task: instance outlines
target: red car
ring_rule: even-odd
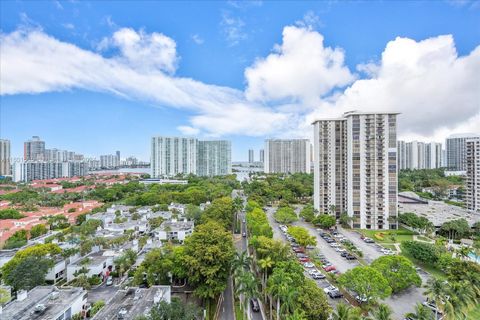
[[[295,248],[292,250],[296,253],[303,253],[305,252],[303,248],[299,247]]]
[[[324,267],[324,270],[328,272],[334,270],[336,270],[335,266],[331,265],[331,266]]]
[[[303,263],[311,261],[310,260],[310,259],[306,257],[302,257],[304,258],[299,258],[298,260]]]

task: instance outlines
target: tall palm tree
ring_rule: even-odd
[[[426,289],[425,293],[430,300],[434,302],[436,306],[435,315],[435,319],[439,318],[438,317],[438,312],[439,308],[442,312],[445,312],[446,303],[448,299],[448,288],[445,281],[435,278],[430,278],[427,282]]]
[[[476,298],[476,294],[474,289],[471,284],[466,281],[459,282],[452,282],[449,286],[449,291],[448,298],[446,304],[446,319],[455,319],[459,318],[464,319],[467,317],[468,313],[477,303]]]
[[[432,314],[431,310],[426,307],[420,303],[417,303],[415,307],[415,313],[410,313],[405,316],[407,316],[413,319],[418,320],[432,320]]]
[[[292,281],[288,274],[282,271],[283,272],[278,272],[271,275],[268,281],[267,289],[271,297],[270,300],[270,318],[272,318],[272,311],[273,299],[276,299],[276,309],[277,319],[280,319],[280,300],[283,294],[289,286]]]
[[[239,276],[237,282],[236,292],[241,298],[241,303],[242,309],[245,313],[247,311],[245,308],[246,301],[250,299],[258,296],[258,282],[254,276],[250,271],[243,271]],[[248,303],[248,308],[250,305]]]
[[[262,271],[262,289],[264,293],[264,299],[266,302],[266,293],[267,295],[266,287],[268,275],[268,271],[271,269],[274,264],[274,263],[270,257],[268,255],[267,257],[258,261],[258,265]]]
[[[388,305],[384,304],[380,304],[377,309],[373,312],[373,316],[372,320],[392,320],[392,311],[390,307]]]

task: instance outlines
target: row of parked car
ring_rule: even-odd
[[[344,243],[350,241],[336,231],[333,231],[331,234],[323,231],[321,229],[317,231],[319,231],[319,235],[337,252],[344,258],[348,260],[356,260],[357,258],[353,255],[348,252],[340,243],[342,243]],[[341,242],[339,243],[337,241]]]
[[[380,245],[376,245],[378,246],[378,250],[385,255],[392,255],[396,254],[393,250],[386,248]],[[363,235],[362,234],[360,238],[366,243],[372,244],[376,242],[373,239],[366,237]]]
[[[298,260],[303,266],[307,271],[307,272],[314,280],[320,279],[324,279],[326,276],[316,269],[315,264],[311,262],[308,254],[303,247],[297,244],[294,238],[287,233],[287,227],[283,225],[280,225],[279,228],[285,236],[290,243],[292,250],[295,254]],[[307,249],[314,249],[314,247],[307,246]]]

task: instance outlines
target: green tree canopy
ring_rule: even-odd
[[[326,214],[322,214],[320,215],[319,215],[312,221],[315,225],[325,229],[328,229],[336,225],[336,220],[335,216]]]
[[[232,234],[226,230],[222,225],[214,221],[209,221],[201,225],[198,225],[190,237],[186,238],[184,245],[184,256],[183,258],[185,267],[188,271],[188,279],[190,283],[196,287],[195,294],[200,297],[212,299],[222,292],[226,286],[226,281],[228,277],[235,252],[233,244]]]
[[[274,217],[277,222],[285,224],[289,224],[298,220],[298,218],[294,211],[291,207],[281,207],[274,213]]]
[[[394,293],[397,293],[413,285],[417,286],[417,287],[421,285],[421,279],[417,273],[414,266],[410,260],[402,256],[396,255],[392,256],[383,256],[372,262],[370,266],[380,272],[388,282],[389,285]]]
[[[315,236],[311,236],[307,229],[303,227],[299,226],[289,226],[288,228],[288,232],[291,236],[295,238],[296,242],[301,246],[305,247],[309,245],[316,246],[317,242]]]
[[[359,266],[347,271],[338,278],[338,282],[347,288],[354,291],[361,296],[366,298],[369,301],[381,298],[386,298],[391,294],[392,290],[387,281],[380,272],[373,268],[368,266]]]
[[[44,257],[35,255],[31,255],[23,259],[7,274],[3,276],[5,283],[12,286],[16,291],[24,289],[29,290],[37,286],[45,283],[45,277],[48,271],[53,265],[53,260],[49,258]]]

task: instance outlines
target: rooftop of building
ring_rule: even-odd
[[[167,227],[171,231],[183,231],[192,229],[194,226],[194,222],[192,221],[165,221],[155,230],[162,231],[166,231]]]
[[[118,319],[118,315],[122,314],[124,320],[132,320],[141,315],[148,314],[155,302],[156,303],[162,301],[171,302],[171,286],[153,286],[150,288],[137,288],[133,287],[126,290],[118,290],[106,306],[99,311],[93,318],[93,320],[109,320]]]
[[[103,254],[107,251],[102,250],[101,251],[95,252],[90,254],[75,261],[70,264],[73,267],[92,266],[96,266],[102,263],[110,257],[107,256]],[[88,262],[86,262],[87,260],[86,259],[88,258]]]
[[[82,288],[75,287],[67,288],[58,288],[54,286],[38,286],[28,292],[26,298],[22,300],[14,300],[3,307],[3,311],[0,315],[0,318],[4,319],[19,320],[46,320],[55,319],[70,306],[72,302],[80,296],[86,294],[86,291]]]
[[[471,138],[480,137],[480,135],[479,134],[471,133],[459,133],[455,134],[452,134],[447,137],[447,139],[464,138]]]

